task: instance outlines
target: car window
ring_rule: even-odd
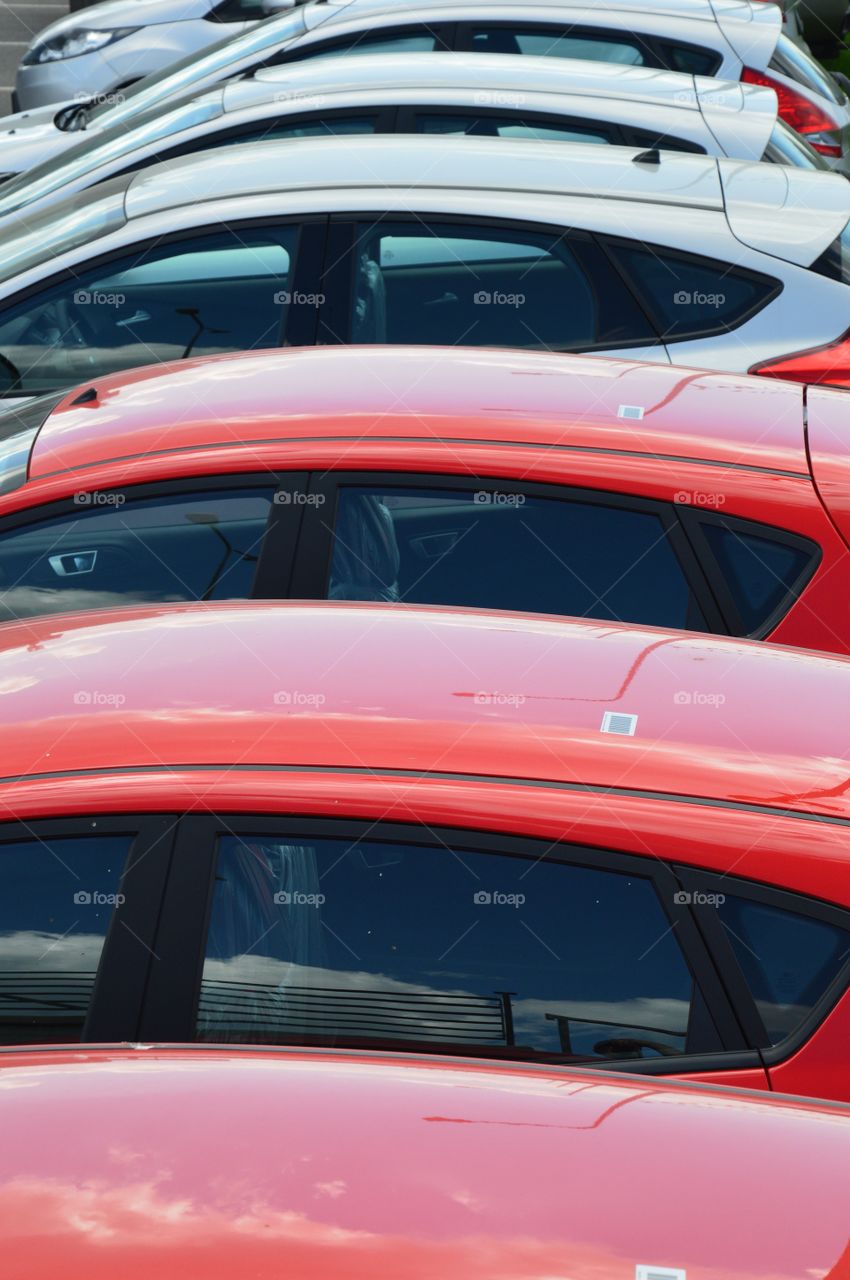
[[[546,28],[508,24],[485,24],[459,23],[459,29],[463,33],[464,47],[477,52],[558,57],[610,62],[629,65],[644,65],[647,59],[639,39],[619,36],[607,38],[599,33],[574,29],[565,32],[563,27]]]
[[[42,614],[159,601],[211,600],[249,597],[275,491],[271,488],[205,492],[140,499],[119,491],[77,493],[74,512],[0,532],[0,622]]]
[[[764,155],[764,160],[810,170],[830,171],[830,167],[826,160],[799,134],[782,120],[777,119]]]
[[[265,4],[265,0],[222,0],[203,16],[207,21],[224,23],[237,22],[259,21],[268,16],[268,10]]]
[[[480,1052],[531,1057],[666,1057],[696,1050],[690,1014],[694,987],[690,971],[651,881],[637,876],[556,862],[550,857],[520,859],[450,847],[324,838],[307,840],[238,833],[221,838],[197,1018],[197,1038],[205,1041],[296,1042]]]
[[[562,500],[495,488],[446,491],[436,480],[433,488],[341,486],[334,519],[334,540],[327,594],[331,599],[371,599],[539,612],[706,630],[706,622],[658,511],[577,498]]]
[[[822,919],[780,908],[772,904],[738,896],[724,883],[717,911],[757,1005],[771,1044],[778,1044],[794,1031],[806,1017],[850,957],[850,932]]]
[[[524,120],[516,115],[496,116],[471,112],[465,115],[457,113],[418,113],[415,118],[416,131],[420,133],[486,136],[527,139],[541,141],[587,142],[604,144],[613,142],[613,127],[605,124],[569,125],[565,123],[562,127],[549,123],[536,122],[532,119]]]
[[[735,267],[729,263],[631,241],[606,239],[605,244],[644,303],[665,342],[712,336],[735,328],[749,319],[771,301],[781,289],[781,283],[769,276]]]
[[[298,229],[249,227],[210,233],[169,243],[159,240],[30,295],[22,302],[0,311],[0,389],[8,392],[37,394],[126,368],[199,355],[279,345],[298,238]]]
[[[817,545],[798,539],[790,540],[783,534],[763,526],[748,527],[745,523],[717,516],[701,523],[701,528],[733,598],[745,631],[750,634],[761,630],[780,608],[787,609],[817,565],[819,557]]]
[[[575,350],[656,343],[658,338],[625,286],[589,237],[466,224],[450,225],[418,217],[415,221],[394,224],[386,220],[359,228],[352,257],[351,337],[354,342],[492,346],[547,350]]]
[[[0,844],[0,1044],[58,1043],[80,1041],[106,935],[114,912],[132,837],[99,834],[74,837],[28,839]]]
[[[659,42],[659,49],[664,62],[670,70],[689,74],[713,76],[721,65],[722,57],[717,52],[692,46],[681,45],[664,42]]]
[[[260,123],[254,129],[236,131],[217,137],[210,143],[204,142],[204,150],[210,145],[241,144],[252,141],[264,141],[297,138],[370,134],[375,132],[377,116],[353,116],[328,114],[319,117],[291,119],[267,120]]]
[[[835,79],[823,68],[801,47],[784,34],[780,34],[776,47],[769,66],[795,82],[837,104],[846,102],[846,98]]]
[[[284,61],[299,61],[341,56],[363,56],[387,53],[418,53],[431,52],[445,48],[437,34],[424,27],[420,30],[401,30],[396,33],[379,32],[372,34],[361,33],[330,43],[310,45],[286,57]],[[277,60],[271,60],[271,66]]]

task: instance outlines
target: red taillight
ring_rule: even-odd
[[[774,79],[765,73],[745,67],[741,79],[745,82],[771,88],[776,92],[778,99],[778,112],[781,119],[798,133],[805,136],[811,145],[822,154],[838,158],[842,156],[842,145],[815,138],[811,135],[840,130],[840,125],[818,106],[794,89]]]
[[[846,333],[835,342],[821,347],[795,353],[760,363],[751,367],[749,373],[810,384],[830,385],[850,388],[850,333]]]

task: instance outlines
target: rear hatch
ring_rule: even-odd
[[[782,14],[777,4],[768,3],[755,5],[737,0],[711,0],[711,6],[718,25],[726,40],[745,66],[766,68],[772,57],[782,31]]]
[[[843,176],[773,165],[724,160],[718,162],[728,222],[733,235],[744,244],[760,251],[802,266],[809,266],[836,240],[850,219],[850,184]]]
[[[772,91],[756,86],[695,76],[694,81],[699,107],[708,128],[725,154],[744,159],[761,160],[770,140],[777,119],[777,98]]]

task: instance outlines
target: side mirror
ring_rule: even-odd
[[[298,7],[299,0],[262,0],[261,9],[264,16],[268,17],[275,16]]]

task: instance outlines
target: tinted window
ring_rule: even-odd
[[[823,254],[812,264],[810,269],[830,279],[836,280],[846,284],[850,284],[850,223],[848,223],[841,233]]]
[[[532,861],[446,848],[332,839],[308,840],[233,835],[221,839],[198,1015],[197,1038],[213,1041],[331,1042],[537,1055],[605,1057],[666,1056],[695,1048],[689,1037],[692,978],[651,882],[638,877],[557,863],[547,857]]]
[[[127,500],[121,492],[78,494],[76,512],[0,533],[0,621],[46,613],[159,601],[206,600],[249,597],[274,492],[270,489],[227,493],[205,492],[192,495]]]
[[[721,56],[713,51],[690,46],[676,45],[664,43],[660,47],[665,62],[669,69],[679,72],[710,76],[716,72],[722,61]]]
[[[764,155],[763,160],[811,170],[830,171],[830,167],[824,158],[799,134],[782,120],[777,119]]]
[[[769,66],[773,69],[835,103],[843,103],[845,98],[834,78],[825,70],[807,53],[784,34],[780,34],[777,45]]]
[[[768,303],[781,288],[778,281],[757,273],[733,268],[731,264],[634,242],[606,240],[607,246],[644,302],[665,342],[704,337],[726,332],[743,323]]]
[[[448,491],[436,485],[433,489],[341,488],[335,521],[335,538],[328,596],[337,599],[374,599],[543,612],[704,630],[706,624],[660,517],[655,512],[584,501],[559,500],[493,490]]]
[[[262,141],[309,137],[336,136],[374,133],[376,120],[374,116],[359,117],[329,114],[320,118],[272,121],[267,121],[252,131],[234,133],[214,139],[212,143],[205,145],[241,144],[247,141]]]
[[[445,48],[436,34],[426,29],[418,31],[401,31],[396,34],[380,33],[373,35],[360,34],[331,44],[310,46],[286,59],[293,61],[341,56],[370,55],[388,53],[416,53],[429,52]]]
[[[771,905],[725,893],[725,900],[716,908],[755,999],[771,1043],[776,1044],[796,1029],[820,998],[850,955],[850,933],[830,923]]]
[[[0,844],[0,1043],[51,1043],[80,1040],[106,935],[112,917],[131,840],[129,836],[90,836],[75,838],[47,838]]]
[[[788,607],[817,563],[817,549],[814,545],[788,541],[765,530],[759,533],[752,532],[743,524],[718,517],[713,521],[703,523],[702,529],[733,597],[745,631],[749,633],[759,631],[777,610]]]
[[[565,123],[562,127],[549,123],[535,123],[533,119],[524,120],[516,115],[502,117],[472,113],[466,114],[417,114],[415,122],[417,132],[429,134],[441,134],[487,136],[529,139],[539,141],[556,141],[610,143],[613,139],[611,126],[599,124],[571,125]]]
[[[565,32],[563,28],[542,29],[538,26],[530,27],[507,25],[485,25],[461,24],[467,46],[475,51],[488,53],[562,57],[642,66],[647,61],[638,39],[619,37],[608,39],[604,35],[578,29]]]
[[[353,263],[352,341],[362,342],[514,347],[547,350],[572,350],[658,342],[647,321],[598,248],[588,238],[487,227],[431,223],[420,217],[415,222],[394,224],[385,221],[361,229],[356,242]]]
[[[264,0],[224,0],[203,16],[206,20],[225,23],[230,22],[239,22],[258,21],[269,15],[265,7]]]
[[[118,370],[196,355],[279,345],[298,233],[296,228],[268,229],[255,227],[211,234],[164,244],[160,241],[51,287],[0,313],[1,389],[19,391],[34,393],[70,385]]]

